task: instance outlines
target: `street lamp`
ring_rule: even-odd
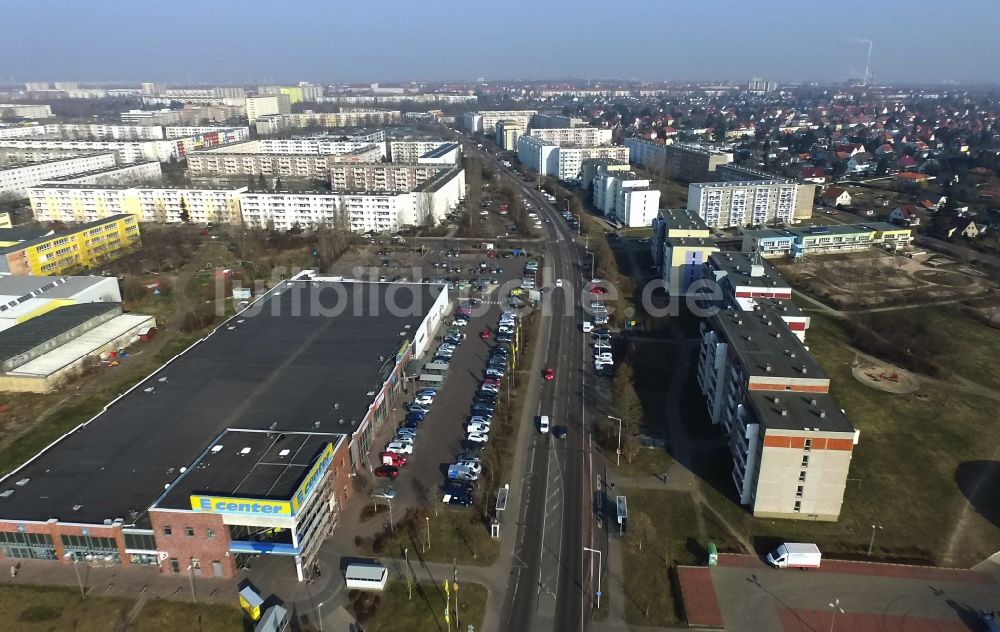
[[[838,613],[843,614],[846,612],[839,606],[839,598],[834,600],[834,602],[827,604],[833,609],[833,613],[831,621],[830,632],[833,632],[836,618],[836,616]]]
[[[193,564],[189,564],[186,569],[189,571],[189,576],[190,586],[192,597],[193,603],[197,604],[197,599],[195,591],[194,580],[194,575],[193,573],[194,569]]]
[[[62,557],[66,558],[70,558],[72,560],[73,566],[80,590],[82,599],[85,599],[86,594],[80,574],[77,565],[78,561],[76,557],[73,553],[67,553]]]
[[[426,529],[427,539],[427,545],[426,550],[430,550],[430,537],[429,520],[429,516],[425,516]]]
[[[872,526],[872,533],[868,549],[867,556],[870,557],[872,553],[874,541],[876,533],[876,530],[881,530],[885,528],[882,525],[874,524]]]
[[[598,554],[598,575],[596,597],[596,605],[599,610],[600,608],[600,599],[602,595],[601,588],[602,553],[600,550],[586,547],[582,550]]]
[[[610,419],[618,421],[618,439],[617,458],[616,467],[620,467],[621,445],[622,419],[611,415],[606,416]]]
[[[316,605],[316,614],[319,628],[319,632],[324,632],[323,627],[323,621],[321,611],[321,609],[325,602],[321,602]]]

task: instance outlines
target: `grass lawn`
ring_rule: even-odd
[[[630,523],[634,524],[637,514],[646,514],[654,527],[655,536],[644,542],[640,551],[632,533],[621,542],[623,559],[625,614],[627,622],[636,625],[660,626],[678,623],[677,607],[674,602],[668,570],[671,565],[705,564],[707,541],[717,541],[724,532],[711,521],[710,514],[705,514],[706,533],[701,535],[694,503],[689,493],[683,492],[625,488],[621,491],[628,497]]]
[[[394,533],[390,533],[383,540],[380,552],[373,549],[373,554],[400,557],[404,557],[404,549],[408,548],[411,562],[421,557],[430,562],[450,563],[455,559],[459,565],[490,565],[497,560],[499,549],[499,540],[492,539],[488,528],[484,524],[475,508],[452,508],[439,504],[437,515],[430,514],[429,523],[421,519],[411,527],[398,524]],[[426,549],[428,523],[430,527],[430,549]]]
[[[0,590],[0,610],[5,618],[2,628],[5,632],[45,632],[67,630],[78,632],[105,632],[109,630],[133,631],[137,632],[187,630],[207,632],[238,631],[243,629],[243,618],[239,608],[214,604],[198,605],[160,600],[152,600],[145,604],[136,620],[126,628],[124,622],[135,603],[135,599],[123,597],[90,596],[83,600],[75,588],[24,585],[1,585]]]
[[[855,449],[840,520],[836,523],[813,523],[785,520],[757,520],[731,500],[731,485],[702,485],[707,498],[736,527],[757,538],[755,545],[761,551],[775,540],[814,541],[831,556],[865,557],[874,523],[884,527],[877,535],[873,555],[879,559],[963,566],[973,565],[1000,549],[1000,496],[986,493],[968,517],[962,537],[958,539],[952,557],[946,559],[950,537],[966,505],[963,489],[971,487],[970,481],[991,459],[1000,439],[1000,425],[995,414],[996,401],[966,394],[947,385],[925,383],[926,400],[884,393],[862,385],[850,375],[853,352],[845,346],[850,341],[835,321],[814,312],[807,340],[812,353],[831,376],[831,392],[860,432],[860,443]],[[971,349],[962,362],[973,368],[977,360]],[[945,331],[956,331],[954,322]]]
[[[388,583],[374,614],[364,625],[366,632],[384,632],[404,630],[422,631],[447,630],[448,626],[444,620],[445,596],[442,585],[423,583],[414,584],[412,599],[408,599],[408,591],[405,579],[395,579]],[[458,595],[459,607],[457,627],[455,619],[451,619],[451,630],[465,630],[470,624],[477,630],[481,629],[488,593],[484,586],[460,581]],[[453,592],[449,597],[454,611],[455,596]]]
[[[1000,352],[1000,331],[975,320],[948,306],[933,306],[910,310],[902,310],[895,313],[902,318],[918,318],[924,320],[935,330],[942,332],[961,332],[961,335],[949,336],[949,343],[954,346],[954,364],[953,369],[960,376],[978,383],[1000,393],[1000,364],[996,360]]]
[[[244,618],[242,611],[237,607],[218,604],[199,604],[195,606],[160,599],[147,602],[139,613],[131,628],[137,632],[143,632],[147,630],[162,630],[166,631],[185,630],[205,632],[242,631]]]
[[[616,471],[619,476],[630,477],[662,476],[674,462],[673,458],[665,449],[657,447],[643,448],[630,464],[626,459],[622,458],[620,467],[615,467],[613,450],[608,456],[612,473]]]

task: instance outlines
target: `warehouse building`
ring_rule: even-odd
[[[93,302],[61,306],[13,327],[0,332],[0,391],[46,393],[57,389],[95,363],[120,352],[155,330],[155,317],[133,313],[123,314],[120,302]]]
[[[122,299],[117,278],[98,276],[36,276],[0,275],[0,332],[62,306],[95,302],[121,303]]]
[[[210,577],[234,577],[250,556],[284,555],[304,580],[322,540],[329,534],[352,488],[350,478],[376,461],[374,437],[402,396],[403,369],[411,358],[424,354],[448,310],[448,294],[445,286],[350,282],[311,278],[308,272],[280,284],[110,404],[105,409],[0,480],[0,558],[25,558],[113,566],[145,565],[158,567],[162,573]]]

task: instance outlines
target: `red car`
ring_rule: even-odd
[[[491,336],[491,335],[488,329],[484,329],[480,334],[480,338],[485,341],[489,340]]]
[[[383,477],[390,478],[392,481],[398,477],[400,471],[398,467],[393,466],[389,465],[384,465],[375,469],[374,473],[376,477]]]
[[[548,368],[544,370],[543,375],[544,380],[549,381],[553,380],[555,376],[555,372],[553,368]]]

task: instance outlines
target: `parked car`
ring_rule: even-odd
[[[421,422],[425,420],[426,413],[414,411],[410,411],[404,418],[404,421],[409,422]]]
[[[417,430],[413,428],[399,427],[396,431],[396,435],[404,437],[410,437],[414,439],[417,435]]]
[[[385,448],[385,452],[391,452],[401,454],[412,454],[413,450],[413,445],[399,442],[390,442]]]
[[[474,432],[467,435],[466,440],[471,443],[476,444],[484,444],[488,442],[489,438],[488,434],[478,432]]]
[[[473,502],[472,487],[460,482],[454,481],[448,483],[444,488],[444,494],[442,500],[444,503],[463,506],[471,506]]]
[[[424,406],[428,406],[432,405],[434,400],[434,396],[430,395],[419,395],[414,399],[414,403]]]
[[[416,442],[413,436],[403,435],[397,433],[391,440],[391,442],[396,443],[400,443],[412,445]]]
[[[426,396],[435,397],[438,393],[438,389],[429,388],[425,388],[420,390],[415,394],[418,396]]]
[[[390,452],[384,452],[380,454],[380,458],[383,465],[390,465],[399,468],[406,464],[407,458],[399,454]]]
[[[561,425],[559,426],[554,426],[552,429],[552,435],[559,439],[564,439],[567,437],[568,431],[567,427]]]
[[[477,423],[468,423],[466,431],[470,434],[475,433],[488,434],[490,430],[490,423],[475,422]]]
[[[473,416],[485,416],[492,417],[495,407],[490,405],[479,403],[472,405],[471,412]]]
[[[488,425],[491,420],[491,416],[485,415],[474,415],[469,418],[468,423],[472,424],[477,423],[484,423]]]
[[[430,412],[430,408],[424,405],[418,404],[410,404],[408,409],[410,413],[421,413],[426,414]]]
[[[463,467],[473,472],[477,475],[481,474],[481,463],[480,459],[476,458],[471,458],[469,459],[462,459],[455,462],[454,465]]]
[[[399,468],[391,465],[384,465],[375,469],[374,473],[376,477],[384,477],[393,480],[397,478],[400,472]]]

